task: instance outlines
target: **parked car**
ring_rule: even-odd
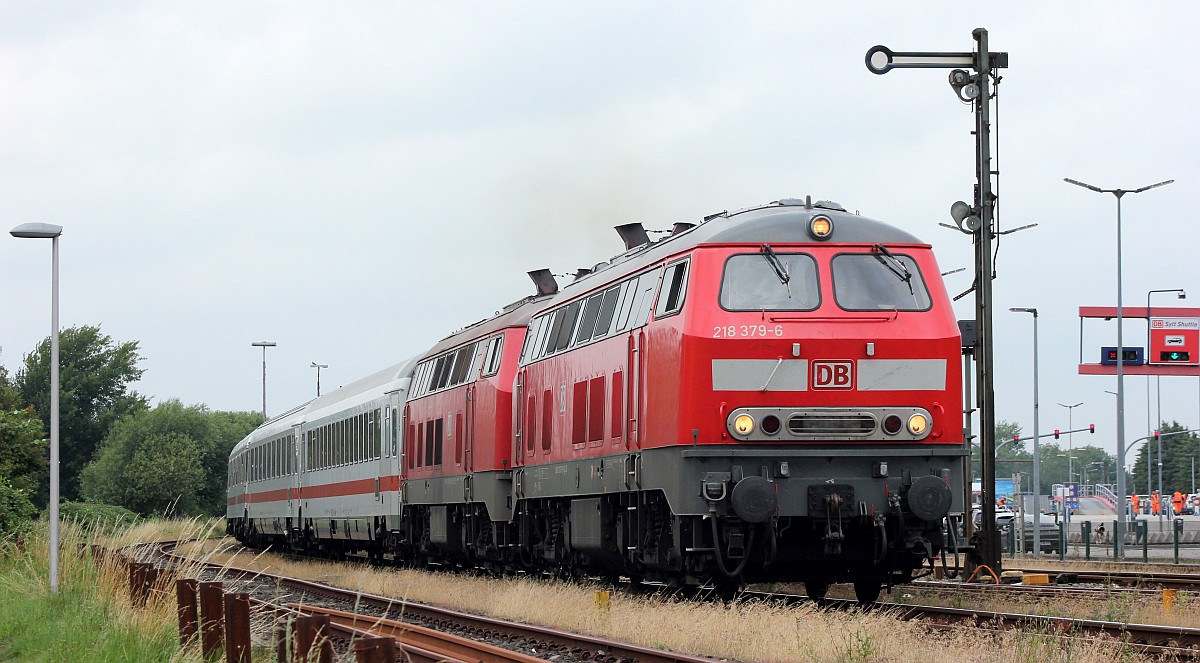
[[[1040,514],[1040,535],[1041,553],[1058,553],[1060,549],[1060,532],[1059,525],[1054,517],[1044,514]],[[1009,532],[1017,518],[1016,511],[1003,507],[996,507],[996,525],[1000,533],[1001,551],[1007,553],[1009,548],[1010,536]],[[1025,526],[1025,541],[1024,550],[1032,552],[1033,544],[1033,527],[1034,519],[1033,514],[1026,514],[1024,518]],[[973,521],[976,527],[980,525],[982,516],[980,508],[974,508],[973,513]]]
[[[1058,553],[1060,549],[1060,527],[1053,517],[1045,514],[1040,514],[1040,544],[1042,553]],[[1023,549],[1030,553],[1033,549],[1033,537],[1034,518],[1032,514],[1027,514],[1024,519],[1025,544]],[[1010,539],[1009,530],[1015,523],[1015,518],[1010,518],[1007,522],[1002,524],[998,519],[997,524],[1001,531],[1001,550],[1007,553]]]

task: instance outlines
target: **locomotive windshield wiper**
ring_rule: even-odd
[[[912,282],[912,275],[905,264],[888,251],[886,248],[879,244],[874,244],[872,251],[877,259],[886,266],[902,281],[907,284],[911,295],[915,294]]]
[[[767,261],[772,268],[782,284],[787,288],[788,294],[788,299],[792,298],[792,293],[790,285],[790,276],[786,267],[780,260],[776,254],[768,244],[763,244],[761,251]]]

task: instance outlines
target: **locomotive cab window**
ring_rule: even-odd
[[[916,262],[907,255],[894,254],[878,245],[871,253],[839,254],[832,259],[831,266],[834,295],[839,307],[849,311],[893,310],[906,311],[925,311],[931,307],[931,299]]]
[[[684,297],[688,262],[684,260],[668,266],[664,276],[655,311],[655,319],[678,313],[681,308]]]
[[[719,298],[720,307],[728,311],[812,311],[820,305],[820,297],[816,263],[810,255],[794,253],[777,253],[764,245],[762,252],[733,255],[726,261]]]

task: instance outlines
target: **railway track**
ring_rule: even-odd
[[[389,635],[426,628],[540,659],[552,658],[558,662],[591,661],[664,663],[669,662],[712,663],[713,659],[653,649],[479,616],[402,600],[350,591],[309,581],[286,578],[207,563],[201,571],[251,594],[267,610],[293,610],[309,614],[325,613],[337,617],[331,620],[343,649],[354,639],[370,635]],[[1200,629],[1184,627],[1044,616],[1008,612],[886,602],[871,607],[904,621],[914,621],[934,629],[961,629],[965,627],[987,631],[1021,629],[1056,638],[1118,641],[1141,653],[1180,660],[1200,659]],[[1069,596],[1094,598],[1114,591],[1113,586],[1036,588],[1005,585],[977,585],[940,581],[915,583],[914,588],[938,591],[996,592],[1038,595],[1064,591]],[[811,602],[806,596],[744,591],[742,598],[791,604]],[[405,645],[458,661],[458,654],[419,640]],[[854,600],[826,599],[821,603],[829,609],[855,610],[861,608]],[[174,564],[198,565],[195,561],[174,557]],[[1151,590],[1134,588],[1115,591],[1135,591],[1150,596]],[[477,660],[499,660],[478,653]],[[418,660],[424,655],[415,651],[410,656]]]
[[[161,565],[182,568],[203,580],[221,580],[231,590],[251,594],[251,604],[258,607],[258,633],[271,633],[270,621],[280,614],[329,616],[335,635],[335,644],[340,651],[347,651],[351,642],[366,635],[397,636],[400,646],[412,648],[411,654],[418,659],[430,652],[441,657],[432,660],[510,661],[554,659],[558,663],[582,663],[586,661],[612,663],[715,663],[713,659],[634,645],[552,629],[516,623],[409,601],[347,590],[328,585],[189,559],[174,553],[174,544],[163,544],[155,554],[162,558]],[[498,649],[508,650],[509,654],[499,655]],[[448,636],[439,641],[438,633]]]

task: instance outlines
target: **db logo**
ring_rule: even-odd
[[[1161,319],[1151,319],[1152,328],[1165,328],[1165,321]]]
[[[853,389],[853,361],[813,361],[811,371],[811,381],[814,389]]]

